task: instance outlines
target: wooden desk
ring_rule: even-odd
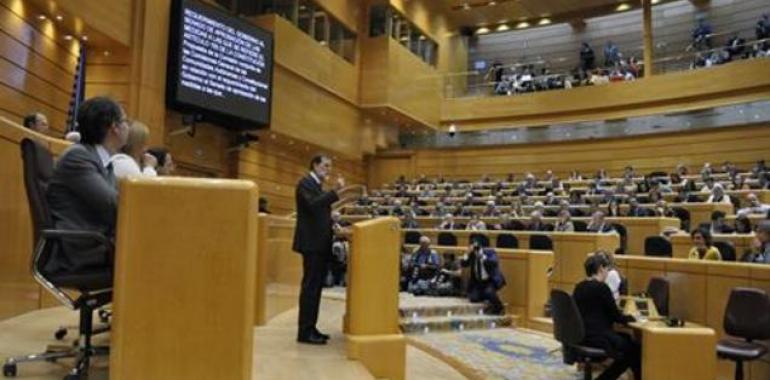
[[[253,330],[255,303],[257,244],[257,189],[253,181],[191,179],[158,177],[121,181],[117,233],[109,379],[117,380],[152,379],[209,379],[250,380],[253,363]]]
[[[682,327],[667,327],[663,321],[648,321],[628,324],[635,331],[637,338],[641,340],[642,354],[642,375],[645,379],[664,380],[679,380],[688,379],[696,380],[716,379],[716,344],[717,338],[714,330],[688,322]]]
[[[712,235],[714,241],[721,241],[730,242],[735,246],[736,252],[736,259],[739,260],[744,251],[751,248],[755,235],[753,234],[716,234]],[[674,258],[688,259],[689,252],[693,246],[691,238],[689,234],[680,233],[671,236],[671,240]]]

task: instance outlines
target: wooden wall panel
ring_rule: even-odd
[[[270,212],[277,215],[284,215],[293,211],[295,206],[294,192],[296,185],[300,178],[308,173],[308,166],[312,157],[319,152],[319,149],[300,146],[300,144],[290,144],[286,142],[286,138],[272,139],[268,134],[264,134],[260,142],[241,152],[239,156],[238,169],[238,178],[254,180],[259,186],[261,195],[268,200]],[[333,179],[338,174],[342,175],[346,180],[348,184],[366,184],[366,179],[364,166],[362,160],[339,157],[333,155]]]
[[[98,32],[125,46],[129,45],[131,41],[131,35],[132,19],[134,0],[110,0],[108,7],[106,3],[90,0],[70,0],[55,2],[47,0],[26,0],[45,10],[50,14],[64,14],[75,15],[79,20],[81,25],[87,25],[89,28]]]
[[[441,120],[443,124],[455,123],[460,130],[476,130],[520,126],[533,126],[591,120],[606,120],[658,113],[677,112],[761,99],[766,99],[770,94],[770,77],[764,74],[767,69],[767,60],[746,60],[708,69],[673,73],[634,81],[602,86],[581,87],[562,91],[552,91],[511,96],[447,99],[443,103]]]
[[[403,166],[403,161],[380,161],[376,156],[372,159],[370,178],[379,178],[376,170],[384,170],[388,173],[402,173],[408,176],[423,174],[431,176],[443,175],[448,178],[479,178],[485,174],[497,177],[503,177],[512,172],[518,175],[528,171],[541,175],[550,169],[563,178],[573,169],[578,170],[585,176],[592,175],[599,169],[604,168],[612,175],[619,175],[625,166],[632,164],[640,174],[656,170],[672,170],[679,163],[689,166],[694,172],[705,162],[720,164],[725,160],[731,160],[742,168],[748,169],[755,160],[770,158],[770,128],[763,126],[738,127],[683,133],[628,137],[629,138],[595,140],[542,144],[515,145],[479,148],[422,150],[402,153],[413,157],[414,166]],[[378,168],[384,162],[389,162],[398,167]],[[379,184],[369,183],[373,187]]]
[[[395,40],[388,38],[389,46],[388,50],[389,58],[387,63],[388,73],[389,96],[388,101],[389,105],[404,114],[429,126],[438,126],[440,114],[441,100],[441,90],[439,74],[437,70],[424,62]]]
[[[110,53],[105,54],[105,50],[101,49],[89,50],[87,54],[86,77],[86,98],[94,96],[109,96],[121,103],[128,113],[131,108],[130,102],[131,60],[129,49],[114,48],[107,51]]]
[[[61,135],[65,129],[70,95],[74,78],[74,72],[77,61],[77,42],[66,42],[58,39],[55,28],[47,23],[31,23],[23,7],[12,7],[10,1],[1,1],[0,6],[0,97],[4,99],[0,107],[0,114],[18,122],[27,114],[36,111],[43,112],[48,116],[51,127],[49,135]]]

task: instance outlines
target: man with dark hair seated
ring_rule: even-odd
[[[505,312],[504,307],[497,293],[500,289],[507,284],[499,268],[498,258],[494,249],[490,248],[483,248],[479,242],[475,240],[472,241],[468,252],[464,255],[460,261],[461,267],[470,267],[470,278],[468,283],[467,292],[470,302],[488,302],[489,304],[485,310],[485,313],[499,315]]]
[[[606,223],[605,218],[604,212],[600,211],[595,211],[592,216],[591,220],[587,227],[587,232],[604,233],[609,233],[614,232],[614,228],[610,224]]]
[[[726,214],[722,211],[717,210],[711,213],[711,223],[704,223],[699,227],[709,230],[711,234],[729,234],[734,232],[733,228],[725,222]]]
[[[85,230],[98,232],[111,239],[115,233],[118,198],[118,193],[110,159],[126,142],[129,128],[125,113],[119,104],[112,99],[101,97],[95,97],[85,101],[79,108],[77,120],[82,138],[80,143],[72,145],[64,151],[57,162],[46,194],[55,229],[66,230]],[[62,250],[54,250],[45,270],[51,273],[64,272],[70,273],[98,269],[111,268],[114,251],[93,241],[64,241]]]
[[[597,379],[608,380],[618,379],[627,369],[631,369],[636,380],[641,380],[641,348],[626,334],[618,333],[613,330],[613,323],[626,324],[635,320],[632,316],[623,315],[616,304],[612,292],[605,282],[609,271],[609,263],[603,255],[590,255],[584,263],[587,279],[576,285],[573,295],[576,304],[582,317],[585,329],[585,337],[582,344],[589,347],[604,349],[613,360],[611,365]]]

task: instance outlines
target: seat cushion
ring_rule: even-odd
[[[76,273],[69,273],[51,274],[45,276],[51,283],[60,288],[76,290],[82,292],[87,292],[99,290],[111,289],[113,285],[113,274],[111,270],[98,269],[100,270],[93,270]]]
[[[720,339],[717,344],[717,352],[719,357],[732,360],[756,360],[767,352],[767,347],[762,344],[758,343],[732,339]]]
[[[593,359],[604,359],[608,356],[605,350],[586,346],[578,345],[573,345],[571,347],[576,355]]]

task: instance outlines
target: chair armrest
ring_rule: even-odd
[[[84,230],[61,230],[47,229],[41,231],[41,240],[89,240],[94,241],[108,248],[108,252],[114,251],[114,245],[110,239],[100,232]],[[108,253],[104,261],[111,264]]]

